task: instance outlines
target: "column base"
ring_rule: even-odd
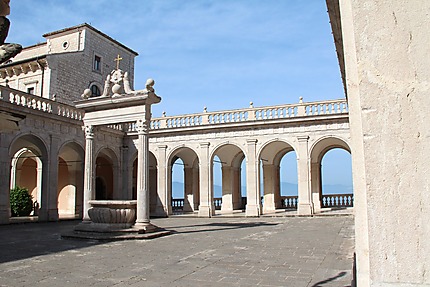
[[[311,204],[307,203],[299,203],[297,213],[299,215],[313,215],[313,209]]]
[[[9,218],[10,220],[9,210],[0,210],[0,225],[4,224],[8,224],[10,223]]]
[[[39,217],[38,215],[39,221],[45,222],[50,221],[58,221],[59,219],[58,209],[51,209],[47,210],[42,208],[42,209],[39,210]]]
[[[214,214],[215,216],[215,210],[214,206],[202,206],[200,205],[198,213],[199,218],[200,217],[206,217],[208,218],[213,216]]]
[[[149,233],[159,231],[160,229],[158,226],[154,225],[153,224],[148,222],[149,223],[136,223],[132,228],[138,231],[138,233]]]
[[[247,203],[245,213],[246,217],[258,217],[262,214],[260,214],[260,210],[259,206],[255,205],[248,205]]]

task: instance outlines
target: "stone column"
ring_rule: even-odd
[[[132,186],[129,185],[129,179],[132,178],[133,166],[131,162],[131,169],[129,160],[128,153],[129,148],[123,142],[123,144],[120,148],[120,158],[119,162],[120,168],[119,167],[121,176],[122,175],[120,188],[118,189],[117,196],[122,199],[124,198],[131,199],[133,195],[132,192]]]
[[[275,187],[276,183],[276,166],[272,164],[264,164],[263,166],[263,170],[264,192],[264,196],[263,213],[267,213],[276,211],[275,199],[275,195],[276,191]]]
[[[222,166],[222,201],[221,212],[224,213],[232,213],[233,211],[233,195],[234,185],[233,187],[234,181],[234,171],[233,167],[229,166]]]
[[[310,174],[308,151],[308,144],[309,136],[300,136],[297,138],[299,143],[298,150],[298,162],[297,166],[298,170],[298,215],[309,215],[313,214],[313,207],[311,201],[310,183],[310,179],[309,172]]]
[[[257,139],[251,139],[247,141],[247,157],[246,161],[247,167],[246,174],[247,172],[247,195],[246,216],[258,217],[261,213],[261,201],[259,192],[258,181],[259,176],[258,161],[256,153],[256,147]]]
[[[95,194],[95,165],[94,142],[94,131],[95,127],[91,125],[85,125],[85,134],[86,142],[85,151],[84,174],[84,181],[83,204],[83,222],[89,222],[92,220],[89,218],[88,211],[90,207],[89,201],[93,199]]]
[[[10,182],[9,184],[10,176],[10,157],[8,153],[9,142],[6,143],[5,134],[1,133],[0,136],[0,178],[3,180],[0,180],[0,224],[5,224],[9,223],[10,213]]]
[[[242,208],[242,203],[241,176],[241,168],[239,167],[234,167],[232,168],[233,176],[233,185],[232,196],[233,206],[233,210]]]
[[[58,161],[59,143],[60,139],[50,135],[50,142],[47,159],[44,159],[43,163],[45,163],[42,167],[42,187],[41,191],[42,195],[42,199],[41,208],[39,214],[39,221],[58,221]]]
[[[184,184],[184,202],[183,211],[185,212],[189,212],[193,211],[193,184],[192,179],[193,181],[193,171],[192,167],[185,167],[184,170],[185,183]]]
[[[155,227],[150,224],[150,214],[149,191],[149,162],[148,155],[149,149],[148,145],[149,143],[148,139],[149,119],[146,112],[145,119],[137,120],[138,144],[137,169],[137,203],[136,226],[137,228],[142,229],[146,231],[152,231]]]
[[[198,166],[193,166],[192,176],[193,180],[192,179],[193,197],[193,201],[194,205],[193,207],[193,211],[195,211],[199,209],[200,199],[199,180],[199,170]]]
[[[321,166],[320,162],[311,162],[311,190],[312,198],[311,198],[314,209],[314,212],[317,213],[321,212],[322,203],[321,201],[322,197],[321,174]]]
[[[158,180],[157,187],[158,197],[156,209],[156,215],[159,216],[166,217],[170,214],[169,211],[171,211],[171,206],[169,206],[167,182],[167,178],[168,170],[166,154],[167,152],[167,145],[158,145]]]
[[[213,196],[211,178],[210,172],[209,153],[209,148],[210,142],[206,142],[204,143],[200,143],[200,161],[201,159],[200,166],[200,203],[198,216],[203,217],[212,217],[215,213],[215,209],[213,201]]]

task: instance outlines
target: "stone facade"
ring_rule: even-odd
[[[430,215],[429,170],[430,151],[428,147],[430,134],[427,109],[430,105],[429,91],[430,71],[429,45],[430,37],[428,31],[430,24],[428,13],[430,5],[429,1],[415,1],[399,0],[393,1],[327,0],[342,72],[345,80],[350,113],[354,186],[355,190],[357,276],[357,286],[399,286],[430,286],[430,226],[427,221]]]
[[[0,85],[7,85],[12,88],[31,93],[44,98],[54,99],[60,102],[71,104],[75,101],[80,99],[83,90],[95,86],[102,92],[105,78],[116,67],[115,59],[118,55],[122,56],[121,69],[129,71],[131,85],[133,85],[134,65],[134,59],[137,53],[101,32],[88,24],[84,24],[45,34],[47,42],[24,48],[22,52],[9,62],[0,67]]]

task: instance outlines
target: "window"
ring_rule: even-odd
[[[34,95],[35,93],[35,88],[34,87],[31,87],[27,88],[27,93],[30,94]]]
[[[97,97],[101,96],[101,94],[100,90],[96,85],[92,85],[90,89],[92,94],[92,97]]]
[[[96,55],[94,57],[93,70],[101,72],[101,57]]]

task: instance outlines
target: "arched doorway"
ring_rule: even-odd
[[[117,172],[117,158],[113,151],[109,149],[103,149],[98,153],[96,160],[96,183],[95,187],[96,191],[95,198],[97,200],[108,200],[117,199],[121,196],[115,193],[115,184],[120,181],[118,178],[113,176],[120,174]]]
[[[41,139],[33,135],[22,135],[15,140],[11,145],[9,151],[11,158],[10,190],[11,189],[17,186],[27,188],[32,196],[33,204],[34,208],[32,212],[33,215],[42,215],[42,219],[47,219],[48,195],[49,188],[48,183],[45,179],[47,178],[48,171],[46,167],[47,154],[47,150],[45,145]]]
[[[298,205],[297,182],[297,163],[293,161],[297,159],[297,157],[293,147],[288,143],[281,141],[273,141],[264,146],[261,152],[259,161],[261,165],[262,173],[262,182],[261,186],[263,199],[263,213],[272,213],[279,209],[296,210]],[[288,179],[292,182],[283,182],[282,180],[285,176],[284,174],[281,180],[281,167],[283,167],[287,170],[282,170],[282,173],[288,173]]]
[[[246,193],[242,196],[242,183],[243,179],[242,174],[242,168],[245,156],[242,150],[238,146],[231,144],[226,144],[217,148],[212,155],[212,177],[220,175],[214,172],[221,172],[221,194],[222,198],[220,203],[216,196],[214,204],[216,209],[220,209],[222,213],[232,213],[236,210],[244,211],[246,204]],[[213,190],[215,190],[215,180],[212,180],[213,184]],[[214,168],[218,166],[218,170]]]
[[[59,153],[58,168],[58,210],[60,218],[63,217],[81,217],[83,210],[83,164],[84,152],[83,148],[76,143],[71,142],[66,144],[61,148]]]
[[[200,198],[199,193],[199,163],[197,154],[190,148],[183,147],[174,151],[170,156],[168,163],[169,172],[168,173],[168,193],[169,215],[173,212],[193,212],[198,210]]]
[[[313,206],[316,213],[321,212],[325,208],[333,209],[334,208],[344,208],[353,206],[353,199],[352,188],[350,148],[346,141],[340,138],[334,137],[326,137],[316,142],[311,150],[311,186]],[[340,189],[340,182],[344,183],[345,187]],[[322,175],[324,169],[325,178],[324,183]],[[323,159],[327,156],[327,160]],[[325,168],[323,167],[324,162]]]

